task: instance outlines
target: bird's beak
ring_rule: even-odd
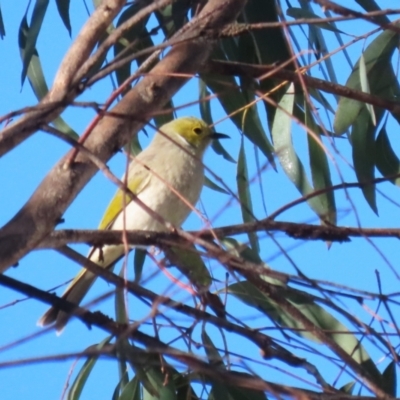
[[[219,139],[223,139],[230,138],[228,135],[220,133],[213,132],[212,134],[211,132],[210,138],[213,140]]]

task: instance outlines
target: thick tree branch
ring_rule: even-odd
[[[349,242],[351,237],[356,238],[364,237],[387,238],[393,238],[400,239],[400,229],[392,228],[366,228],[331,226],[323,226],[280,221],[275,221],[267,219],[264,220],[216,228],[212,230],[194,231],[189,233],[194,236],[206,240],[212,240],[216,236],[220,238],[254,232],[282,232],[295,239],[306,240],[316,240],[336,242]],[[116,231],[94,230],[74,230],[58,230],[53,232],[42,242],[38,245],[37,249],[56,249],[69,244],[84,243],[96,246],[101,246],[107,244],[124,244],[123,240],[127,240],[130,245],[145,246],[156,246],[160,248],[179,245],[184,246],[188,244],[178,233],[137,231]]]
[[[168,54],[111,110],[126,116],[126,118],[120,118],[105,116],[93,130],[85,143],[88,150],[101,160],[106,161],[121,147],[127,143],[144,125],[145,121],[155,112],[159,110],[189,78],[177,77],[177,74],[194,74],[207,59],[212,49],[211,42],[199,38],[190,42],[174,46]],[[74,198],[95,173],[97,169],[85,155],[79,153],[74,164],[66,167],[65,157],[52,169],[29,200],[10,222],[0,230],[0,271],[3,271],[18,261],[21,257],[34,248],[50,233]],[[199,29],[216,29],[235,20],[245,3],[245,0],[210,0],[196,18],[192,21],[183,38],[195,36]],[[200,20],[199,26],[196,25],[196,20]]]
[[[104,0],[93,13],[81,30],[78,36],[68,51],[61,64],[57,73],[53,86],[37,107],[33,111],[29,111],[17,121],[4,129],[0,134],[0,157],[15,147],[39,129],[41,124],[50,122],[55,119],[78,93],[77,90],[71,91],[70,85],[79,70],[88,58],[94,47],[104,33],[106,29],[125,4],[127,0]]]

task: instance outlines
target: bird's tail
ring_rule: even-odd
[[[78,274],[73,280],[62,295],[63,299],[75,304],[79,305],[82,300],[93,284],[97,276],[83,267]],[[104,268],[111,268],[116,261],[124,254],[124,246],[104,246],[101,250],[97,249],[91,249],[89,253],[91,262],[92,261]],[[39,319],[38,324],[40,326],[46,326],[56,322],[56,329],[58,333],[61,333],[69,319],[71,315],[53,306]]]

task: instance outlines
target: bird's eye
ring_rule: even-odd
[[[202,129],[198,127],[193,129],[194,133],[196,133],[198,135],[202,133]]]

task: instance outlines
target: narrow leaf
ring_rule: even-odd
[[[173,265],[177,267],[180,272],[189,279],[190,282],[198,288],[204,289],[209,287],[212,281],[210,273],[203,261],[195,246],[191,246],[187,249],[185,249],[174,247],[165,248],[164,250],[167,257]]]
[[[389,176],[395,176],[396,174],[400,174],[400,161],[393,149],[388,138],[385,126],[383,126],[379,133],[375,143],[376,159],[376,166],[381,174],[386,177]],[[400,176],[398,177],[393,177],[390,181],[400,187]]]
[[[245,95],[240,90],[234,77],[230,76],[213,75],[209,74],[201,74],[201,79],[205,82],[207,86],[217,97],[221,105],[238,129],[242,130],[244,135],[262,151],[272,165],[274,165],[273,147],[268,139],[257,114],[253,111],[249,111],[248,103]],[[218,47],[211,56],[216,59],[226,60],[225,53]]]
[[[38,100],[42,100],[48,92],[48,87],[44,75],[38,52],[35,48],[28,67],[27,74],[28,80],[35,95]],[[26,17],[24,17],[21,22],[18,39],[21,57],[23,59],[26,52],[26,48],[28,29]],[[75,139],[79,137],[77,133],[59,116],[51,123],[59,130],[65,134]]]
[[[355,386],[355,382],[353,381],[346,384],[339,389],[340,391],[351,395]]]
[[[309,132],[307,135],[311,172],[313,184],[315,190],[323,190],[326,192],[318,196],[322,207],[324,208],[326,213],[323,220],[335,225],[336,223],[336,209],[334,192],[331,190],[332,184],[329,166],[327,156],[322,146],[322,138],[319,132],[319,128],[315,122],[307,101],[304,103],[305,115],[305,124],[314,134],[314,138]]]
[[[27,71],[32,57],[35,51],[37,39],[46,13],[49,2],[49,0],[36,0],[29,28],[27,32],[26,45],[23,60],[23,67],[21,75],[21,87],[25,80]],[[26,16],[23,17],[26,18]]]
[[[152,368],[147,372],[147,376],[152,385],[157,389],[158,395],[154,395],[147,391],[145,387],[143,389],[143,400],[176,400],[177,398],[176,393],[176,389],[173,381],[171,380],[166,381],[164,375],[159,368]]]
[[[203,327],[201,335],[202,340],[209,363],[212,365],[212,368],[219,368],[226,369],[223,360],[208,334],[207,333],[204,327]]]
[[[201,118],[209,125],[213,125],[213,121],[212,117],[209,96],[210,98],[210,93],[207,89],[205,82],[201,79],[199,79],[199,105]],[[219,155],[223,155],[221,156],[228,161],[235,163],[235,161],[223,147],[219,140],[214,140],[211,145],[212,149]]]
[[[352,149],[354,166],[358,181],[362,184],[361,188],[364,196],[372,210],[377,214],[378,212],[376,202],[376,198],[375,185],[371,183],[375,177],[375,128],[371,121],[370,115],[366,108],[364,107],[356,120],[353,124],[351,135]]]
[[[136,376],[131,380],[123,387],[122,392],[118,399],[119,400],[139,400],[141,399],[140,392],[140,387],[139,380]]]
[[[5,37],[6,33],[2,15],[1,8],[0,9],[0,38],[3,39]]]
[[[386,368],[382,375],[383,388],[386,392],[388,394],[393,397],[396,397],[397,393],[397,381],[396,364],[397,364],[395,360],[392,360]]]
[[[134,266],[135,282],[140,282],[142,274],[142,272],[145,260],[147,254],[146,250],[138,248],[135,249],[134,260]]]
[[[252,200],[251,199],[251,194],[249,186],[249,180],[247,168],[247,164],[244,146],[244,141],[242,140],[238,158],[237,173],[237,177],[238,197],[239,197],[242,214],[243,222],[253,222],[255,219],[253,212]],[[248,235],[251,246],[254,251],[259,252],[259,245],[257,236],[255,232],[249,232]]]
[[[378,11],[382,11],[382,10],[374,0],[356,0],[354,1],[367,11],[369,12]],[[375,20],[381,24],[387,24],[391,23],[391,22],[387,15],[383,14],[384,15],[379,15],[374,17],[374,21]]]
[[[56,3],[59,14],[64,24],[64,25],[68,31],[68,32],[71,37],[71,29],[70,18],[69,14],[70,0],[56,0]]]
[[[85,362],[74,381],[68,393],[67,400],[78,400],[80,397],[87,380],[96,363],[98,359],[98,355],[94,357],[89,357]],[[108,344],[111,340],[113,336],[107,336],[103,341],[96,345],[89,346],[86,350],[94,349],[101,350],[104,345]]]
[[[392,69],[390,61],[394,51],[397,47],[399,42],[398,35],[394,31],[386,30],[377,37],[366,49],[363,54],[366,71],[365,75],[367,76],[370,87],[370,93],[377,95],[388,94],[387,98],[391,98],[390,94],[392,87],[398,86],[397,79]],[[341,134],[347,131],[358,117],[364,105],[364,103],[344,97],[340,97],[339,103],[334,122],[334,130],[336,134]],[[361,90],[360,73],[360,60],[358,60],[345,85],[351,89]]]
[[[276,111],[272,127],[272,135],[277,156],[283,169],[286,174],[303,196],[306,196],[314,191],[308,180],[305,170],[293,146],[291,133],[292,125],[292,117],[294,105],[294,87],[292,83],[279,103],[279,107]],[[323,219],[327,211],[323,204],[322,206],[319,196],[309,199],[308,203],[313,210]]]
[[[229,195],[230,193],[226,190],[220,186],[218,185],[209,178],[205,176],[205,180],[204,185],[210,189],[214,191],[216,191],[220,193],[227,194]]]
[[[364,57],[362,54],[359,61],[359,67],[360,79],[361,89],[366,93],[370,94],[370,89],[367,75],[367,71],[365,63]],[[367,103],[366,102],[366,107],[371,117],[372,122],[375,127],[376,125],[376,119],[374,109],[372,105]]]

